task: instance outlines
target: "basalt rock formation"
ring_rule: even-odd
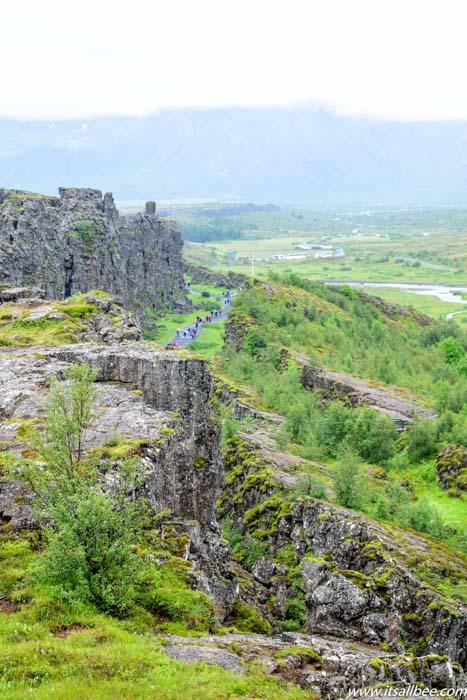
[[[128,309],[134,310],[146,324],[160,311],[187,304],[184,288],[181,236],[174,223],[156,218],[154,202],[148,202],[145,213],[126,218],[120,216],[110,193],[104,194],[94,189],[60,188],[58,198],[20,191],[0,189],[0,283],[12,286],[40,286],[49,298],[62,299],[76,293],[99,289],[112,294],[118,302]]]
[[[297,623],[314,637],[333,636],[335,656],[347,658],[345,664],[334,658],[322,667],[328,671],[309,677],[309,686],[320,690],[324,697],[341,697],[340,693],[360,683],[371,685],[380,682],[422,682],[431,687],[442,687],[434,684],[435,673],[429,670],[430,663],[441,662],[446,668],[436,670],[455,687],[465,687],[465,639],[467,632],[467,612],[463,603],[447,598],[443,592],[445,583],[456,585],[465,567],[465,557],[424,537],[395,526],[386,525],[336,505],[305,496],[293,500],[289,494],[289,486],[271,458],[268,449],[263,450],[246,432],[232,441],[227,453],[226,485],[219,503],[220,515],[229,519],[244,536],[252,536],[267,544],[268,554],[258,559],[252,570],[252,580],[240,579],[240,596],[251,605],[255,605],[278,631],[277,620],[288,626]],[[349,647],[349,640],[366,646],[369,656],[350,658],[342,647]]]
[[[105,489],[111,489],[119,462],[130,454],[139,460],[140,484],[132,499],[144,495],[155,513],[165,513],[164,522],[183,545],[183,557],[192,564],[193,587],[210,594],[221,619],[230,613],[236,596],[237,584],[229,569],[230,550],[221,538],[215,512],[216,500],[221,490],[224,472],[217,424],[212,418],[210,400],[215,388],[206,362],[191,356],[162,351],[138,341],[141,332],[135,319],[115,304],[107,294],[89,293],[77,302],[55,304],[41,298],[43,291],[15,288],[1,291],[0,315],[9,332],[0,325],[0,341],[4,340],[0,356],[0,525],[14,531],[35,528],[37,524],[31,496],[24,484],[2,472],[2,459],[21,458],[31,453],[30,430],[41,430],[51,376],[64,380],[64,370],[72,364],[88,364],[97,371],[96,419],[86,435],[86,448],[107,465],[102,476]],[[26,348],[32,337],[23,334],[24,327],[29,332],[47,333],[46,340],[56,346]],[[71,345],[59,344],[71,334],[80,342]]]
[[[272,437],[282,419],[255,406],[255,396],[220,376],[214,379],[206,361],[181,351],[162,351],[140,340],[141,331],[135,317],[117,306],[107,293],[93,292],[62,302],[46,300],[43,289],[1,288],[0,292],[0,534],[37,527],[32,500],[24,484],[1,472],[2,458],[31,456],[30,430],[41,430],[51,375],[61,381],[71,363],[87,363],[97,371],[96,419],[86,434],[86,448],[102,462],[102,487],[112,489],[121,460],[130,455],[138,460],[141,479],[131,498],[144,495],[156,514],[163,516],[160,539],[173,539],[194,588],[211,596],[220,622],[239,631],[196,639],[167,635],[166,654],[188,663],[213,663],[242,674],[251,663],[278,677],[295,683],[326,700],[338,700],[352,688],[388,684],[391,688],[423,683],[428,688],[465,688],[465,640],[467,629],[466,609],[455,597],[466,562],[462,555],[427,537],[373,519],[324,500],[293,494],[302,458],[278,452]],[[220,448],[220,431],[212,410],[218,402],[231,405],[236,415],[257,420],[256,426],[231,439],[223,457]],[[222,519],[263,550],[248,570],[236,560],[219,527]],[[244,335],[252,320],[244,316],[234,329],[235,339]]]

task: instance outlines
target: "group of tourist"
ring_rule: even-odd
[[[212,323],[210,322],[220,319],[222,316],[222,310],[213,310],[204,317],[200,316],[197,316],[196,321],[191,325],[184,329],[177,329],[175,339],[166,346],[175,349],[180,347],[182,342],[183,346],[187,339],[195,340],[201,329],[203,323]],[[231,291],[224,291],[222,295],[224,307],[229,305],[231,301]]]

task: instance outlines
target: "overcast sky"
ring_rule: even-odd
[[[145,115],[165,107],[290,104],[315,102],[347,114],[360,114],[386,118],[417,119],[467,119],[467,3],[463,0],[175,0],[130,1],[84,0],[73,4],[58,0],[23,0],[17,3],[3,1],[0,16],[0,116],[54,119],[120,114]]]

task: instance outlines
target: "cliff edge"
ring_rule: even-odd
[[[147,202],[145,213],[126,218],[121,216],[115,206],[112,193],[103,195],[98,189],[59,188],[59,198],[21,191],[0,189],[0,284],[19,286],[40,286],[49,298],[61,299],[77,293],[98,289],[108,292],[123,306],[136,312],[146,326],[161,310],[187,306],[184,288],[182,253],[183,242],[175,223],[157,218],[154,202]]]

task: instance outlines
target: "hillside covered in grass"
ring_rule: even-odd
[[[455,547],[465,548],[464,527],[466,513],[463,486],[448,492],[440,486],[435,457],[449,445],[467,445],[467,390],[465,336],[452,322],[433,322],[417,313],[345,287],[330,287],[289,276],[255,283],[237,298],[227,329],[225,348],[216,365],[221,376],[236,392],[255,393],[253,404],[259,409],[276,412],[284,419],[275,429],[277,444],[309,460],[324,462],[327,467],[307,475],[316,494],[332,496],[344,505],[356,508],[383,520],[391,520],[448,541]],[[406,412],[405,432],[397,433],[398,410]],[[322,383],[313,385],[307,380],[316,373]]]
[[[57,302],[35,297],[31,290],[0,290],[0,697],[81,698],[231,699],[339,698],[351,688],[417,682],[428,687],[462,687],[466,589],[463,526],[465,511],[464,339],[452,324],[432,324],[427,318],[347,289],[330,289],[291,278],[249,283],[235,298],[233,310],[223,323],[207,325],[188,352],[159,346],[186,318],[168,313],[160,319],[160,336],[143,343],[138,322],[103,292],[92,292]],[[214,303],[219,288],[201,284],[189,291],[195,314]],[[408,429],[399,435],[393,413]],[[417,362],[424,368],[423,383],[416,373]],[[385,356],[392,377],[382,374]]]

